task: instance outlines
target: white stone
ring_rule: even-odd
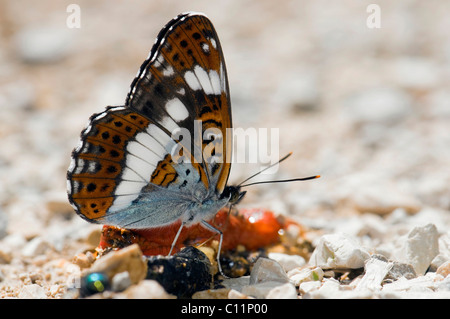
[[[4,238],[7,234],[8,221],[8,217],[0,207],[0,239]]]
[[[442,281],[436,280],[437,275],[434,273],[428,273],[427,275],[414,278],[409,280],[403,277],[400,278],[394,282],[383,285],[382,291],[385,292],[433,292],[439,285]]]
[[[286,273],[282,267],[279,263],[273,260],[266,258],[259,258],[254,265],[250,275],[250,285],[257,284],[263,282],[271,281],[284,283],[289,282],[289,278],[287,277]]]
[[[340,285],[338,281],[334,279],[325,279],[319,289],[310,291],[303,297],[306,298],[327,298],[329,297],[334,298],[334,297],[339,295],[340,293]]]
[[[242,279],[237,278],[224,280],[223,284],[224,286],[238,291],[245,295],[257,298],[297,298],[297,293],[295,287],[290,283],[285,271],[279,263],[274,260],[267,258],[259,258],[253,267],[250,278],[246,277]]]
[[[254,297],[259,299],[268,298],[277,298],[282,299],[297,298],[296,288],[290,283],[281,283],[278,281],[265,281],[255,284],[253,284],[243,287],[241,293],[245,295]]]
[[[318,267],[314,268],[293,269],[287,274],[290,280],[295,286],[299,286],[301,283],[311,281],[316,281],[320,282],[323,279],[324,273],[322,269]]]
[[[234,289],[230,289],[230,290],[228,294],[228,299],[254,299],[254,297],[245,295],[246,294],[241,293],[241,292]]]
[[[295,286],[289,283],[286,283],[281,285],[277,286],[270,290],[266,296],[266,299],[297,299],[297,292]]]
[[[418,275],[424,274],[434,258],[439,254],[439,246],[438,241],[439,235],[436,226],[433,224],[428,224],[421,227],[414,227],[407,235],[399,239],[400,244],[391,256],[400,262],[411,264]]]
[[[30,81],[21,79],[14,81],[12,80],[8,83],[4,83],[0,88],[0,105],[2,105],[2,110],[6,111],[7,109],[8,111],[21,109],[25,110],[33,106],[36,102],[36,89]]]
[[[286,272],[298,267],[305,266],[306,262],[304,258],[298,255],[289,255],[281,253],[277,253],[273,252],[268,254],[268,257],[278,262],[283,268]]]
[[[361,280],[360,280],[354,290],[363,290],[367,289],[372,290],[381,290],[381,284],[383,280],[386,276],[394,264],[392,262],[388,262],[381,260],[377,258],[370,258],[365,265],[365,273]]]
[[[273,103],[280,104],[285,104],[287,107],[292,108],[296,111],[310,111],[316,109],[319,104],[320,94],[317,77],[315,73],[309,70],[300,70],[303,72],[293,72],[283,81],[283,85],[279,86],[273,97]]]
[[[450,277],[448,274],[441,282],[437,284],[437,287],[439,291],[441,291],[450,292]]]
[[[442,90],[440,91],[432,91],[429,96],[426,97],[425,105],[429,105],[430,109],[430,114],[437,119],[448,118],[450,117],[450,92],[447,90]]]
[[[311,256],[309,263],[312,266],[319,267],[323,269],[344,268],[349,268],[354,269],[363,267],[365,262],[370,256],[366,249],[363,248],[356,240],[356,239],[344,233],[337,233],[335,234],[330,234],[322,236]]]
[[[111,281],[111,286],[113,291],[122,291],[128,288],[132,283],[128,271],[126,271],[115,274]]]
[[[325,291],[339,291],[340,289],[340,282],[333,278],[328,278],[324,280],[322,285],[320,288],[320,290]]]
[[[233,289],[231,290],[241,291],[243,287],[249,285],[250,283],[250,276],[240,276],[242,277],[232,278],[227,278],[223,280],[221,284],[225,287],[228,288]]]
[[[440,70],[437,64],[433,60],[424,58],[412,57],[403,57],[393,61],[390,68],[391,73],[394,80],[398,86],[410,89],[427,90],[439,83],[440,74]]]
[[[41,237],[36,237],[26,244],[21,251],[23,256],[28,257],[32,257],[44,254],[48,249],[51,249],[51,245],[45,240]]]
[[[25,238],[19,233],[13,233],[3,238],[2,243],[3,247],[8,247],[9,250],[18,250],[22,248],[27,242]]]
[[[439,243],[440,253],[448,257],[449,257],[448,259],[450,259],[450,229],[446,233],[442,234],[439,238]],[[448,213],[447,211],[446,213]]]
[[[123,292],[119,293],[114,296],[115,299],[175,299],[176,297],[167,293],[161,285],[157,281],[153,280],[142,280],[139,284],[131,286]]]
[[[36,284],[33,284],[29,285],[25,285],[21,290],[18,296],[21,299],[47,299],[47,296],[45,292],[44,288]]]
[[[147,273],[147,264],[143,258],[142,252],[138,244],[133,244],[131,245],[119,250],[113,251],[96,260],[89,270],[92,272],[104,272],[109,278],[113,278],[117,274],[125,271],[128,272],[130,279],[133,284],[137,284],[145,278]]]
[[[299,288],[299,290],[301,294],[305,294],[311,292],[320,288],[322,284],[320,281],[308,281],[300,283]]]
[[[364,124],[369,123],[388,124],[392,124],[408,116],[412,111],[412,99],[408,94],[395,88],[387,87],[377,87],[359,92],[349,97],[345,103],[347,112],[346,115],[355,122]]]
[[[24,61],[34,63],[50,63],[59,60],[65,56],[70,52],[70,38],[73,33],[66,28],[54,27],[46,26],[48,27],[38,27],[34,26],[32,27],[21,30],[14,38],[18,54]]]
[[[325,279],[322,285],[319,289],[312,289],[303,295],[302,297],[306,299],[320,299],[324,298],[331,299],[338,299],[369,298],[373,297],[373,292],[367,289],[361,291],[357,291],[353,289],[348,289],[352,287],[341,286],[337,280],[333,279]]]
[[[432,271],[436,271],[438,268],[440,266],[449,260],[450,260],[450,258],[447,256],[442,254],[438,254],[438,255],[434,257],[430,264],[431,265],[431,269]]]

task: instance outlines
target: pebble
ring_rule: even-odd
[[[74,257],[72,261],[74,264],[78,266],[82,269],[84,268],[85,269],[89,268],[95,262],[95,258],[92,253],[88,252],[86,253],[80,253],[75,256]]]
[[[0,208],[0,240],[6,236],[7,235],[8,221],[8,217],[1,207]]]
[[[104,272],[109,278],[113,278],[117,274],[126,271],[129,273],[131,283],[136,284],[145,278],[147,274],[147,264],[143,258],[142,252],[137,244],[134,244],[119,250],[110,252],[96,260],[88,272]]]
[[[366,124],[373,123],[385,125],[393,124],[404,119],[412,113],[412,100],[410,96],[402,90],[394,87],[376,87],[374,88],[366,89],[353,94],[347,98],[345,102],[346,114],[353,122],[360,124]]]
[[[393,254],[396,260],[405,263],[410,264],[414,267],[416,274],[423,275],[428,268],[432,261],[439,253],[439,246],[438,242],[439,234],[435,225],[433,224],[426,224],[428,225],[414,227],[407,235],[400,238],[397,244],[398,247]]]
[[[404,263],[400,263],[395,261],[394,260],[392,268],[389,271],[386,277],[386,279],[393,280],[397,280],[402,277],[409,279],[416,278],[417,276],[413,266],[409,264]]]
[[[20,300],[21,299],[47,299],[47,296],[45,292],[44,288],[37,284],[31,284],[29,285],[25,285],[21,290],[18,296]]]
[[[382,284],[400,279],[401,277],[408,279],[416,278],[417,276],[413,267],[409,264],[402,263],[388,259],[382,255],[376,254],[372,254],[370,259],[366,261],[365,266],[365,273],[361,281],[357,284],[361,287],[359,288],[363,287],[371,289],[380,288]]]
[[[241,292],[234,289],[230,289],[227,298],[230,299],[254,299],[254,297],[245,295],[246,294],[241,293]]]
[[[402,57],[392,61],[390,69],[393,78],[397,86],[413,90],[428,90],[439,84],[439,76],[440,70],[435,61],[426,58],[418,57]]]
[[[23,247],[22,252],[21,250],[23,256],[28,257],[36,257],[36,256],[44,254],[48,250],[52,248],[52,246],[46,240],[41,237],[37,237],[35,238],[34,238]]]
[[[212,289],[204,290],[196,292],[192,295],[192,299],[227,299],[230,291],[232,289],[226,288],[222,288],[218,289]]]
[[[114,299],[175,299],[176,297],[167,293],[161,285],[157,281],[153,280],[142,280],[139,284],[130,286],[130,287],[121,293],[114,294]]]
[[[441,291],[446,291],[450,292],[450,276],[447,275],[442,281],[442,282],[438,284],[438,289]]]
[[[436,274],[442,275],[445,279],[450,273],[450,261],[448,261],[439,266],[436,272]]]
[[[12,253],[8,248],[4,247],[0,247],[0,264],[7,264],[11,262],[12,258]]]
[[[377,290],[381,289],[381,285],[384,279],[392,268],[394,263],[388,262],[373,256],[365,262],[365,273],[363,277],[359,281],[355,288],[356,291],[361,290],[369,289],[370,290]]]
[[[281,253],[272,252],[268,254],[269,258],[278,262],[283,268],[285,272],[287,272],[295,268],[300,267],[306,264],[306,262],[304,258],[298,255],[289,255]]]
[[[308,281],[300,283],[299,287],[299,291],[301,294],[305,294],[311,292],[320,288],[322,284],[322,282],[320,281]]]
[[[8,83],[3,84],[0,90],[0,103],[4,106],[1,111],[21,110],[25,110],[31,108],[34,104],[36,96],[35,88],[29,80],[21,79],[19,80],[12,80]]]
[[[249,284],[254,285],[260,283],[272,281],[272,282],[285,283],[289,282],[289,278],[283,268],[279,263],[273,260],[266,258],[259,258],[254,265],[250,275],[250,279]]]
[[[282,285],[278,285],[271,289],[265,296],[266,299],[296,299],[298,298],[297,291],[294,285],[293,285],[289,283],[286,283]]]
[[[244,276],[237,278],[231,278],[225,279],[221,284],[227,288],[230,289],[229,298],[235,296],[241,298],[247,297],[254,298],[267,298],[288,299],[297,298],[297,294],[295,286],[290,281],[283,267],[276,261],[268,258],[260,257],[255,263],[249,276]]]
[[[370,259],[366,264],[366,273],[363,278],[356,280],[356,285],[343,285],[333,278],[326,278],[321,282],[305,282],[300,284],[299,290],[303,298],[330,298],[337,299],[342,298],[346,299],[351,298],[443,298],[448,299],[450,296],[450,276],[444,279],[441,275],[434,273],[427,273],[426,275],[411,279],[402,277],[395,281],[388,283],[381,283],[383,275],[386,274],[390,264],[378,256]]]
[[[317,289],[311,289],[302,296],[302,298],[307,299],[363,299],[368,299],[374,296],[372,291],[368,289],[360,290],[360,291],[352,289],[352,286],[340,285],[338,281],[333,278],[329,279],[325,279],[322,285]]]
[[[370,256],[367,250],[360,245],[355,238],[343,233],[338,233],[334,234],[328,234],[321,237],[314,250],[309,261],[309,264],[323,269],[344,268],[355,269],[364,267],[364,263]]]
[[[440,255],[445,256],[446,259],[450,260],[450,230],[447,231],[439,237],[439,243]]]
[[[310,111],[314,110],[318,107],[320,95],[320,92],[315,74],[306,70],[303,72],[296,72],[288,77],[285,82],[285,85],[279,87],[277,91],[273,95],[274,103],[281,104],[293,109],[295,111]]]
[[[251,284],[243,287],[241,291],[244,295],[251,296],[258,299],[265,299],[271,296],[280,299],[284,299],[297,298],[297,294],[296,291],[295,286],[289,283],[281,283],[278,281],[264,281],[266,282],[261,282],[257,284]],[[295,292],[295,294],[292,293]]]
[[[409,280],[403,277],[391,283],[384,284],[382,289],[384,292],[393,291],[400,291],[407,292],[405,291],[424,292],[431,292],[436,289],[440,282],[436,280],[436,273],[428,273],[427,275],[418,277],[413,279]]]
[[[431,262],[430,266],[428,270],[429,271],[431,271],[436,272],[439,267],[450,259],[450,257],[445,254],[439,253]],[[442,249],[442,245],[440,244],[439,243],[440,250]],[[442,237],[441,235],[440,240]]]
[[[321,268],[317,267],[308,267],[300,269],[298,268],[292,270],[287,273],[287,275],[292,283],[296,286],[300,286],[303,282],[314,281],[318,281],[318,282],[322,281],[322,280],[324,276],[324,272]]]
[[[430,105],[430,112],[431,116],[433,116],[438,119],[446,119],[450,118],[450,93],[447,89],[431,93],[426,99],[426,105]]]
[[[14,234],[10,234],[4,238],[1,242],[2,242],[2,246],[7,247],[12,250],[19,250],[23,248],[26,244],[27,242],[23,235],[18,233],[12,233]]]
[[[250,276],[240,276],[242,277],[230,278],[225,278],[222,282],[221,284],[225,287],[234,290],[239,291],[245,286],[250,284]]]
[[[14,35],[14,39],[18,56],[24,61],[30,63],[53,63],[65,57],[70,51],[70,31],[66,28],[47,26],[33,26],[28,28],[24,28]]]
[[[132,285],[129,272],[125,271],[115,274],[111,281],[111,289],[114,291],[122,291],[126,289],[130,286]]]

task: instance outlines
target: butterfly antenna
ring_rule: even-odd
[[[278,161],[279,162],[274,163],[260,171],[254,174],[243,181],[238,185],[236,186],[241,187],[247,186],[245,185],[241,185],[243,184],[249,180],[260,174],[274,166],[279,164],[280,163],[285,160],[292,155],[292,152],[290,152]]]
[[[264,181],[256,182],[243,185],[240,185],[240,187],[246,187],[248,186],[260,184],[275,183],[289,182],[300,181],[312,180],[313,179],[320,178],[320,175],[317,175],[313,176],[301,178],[298,178],[282,180]]]

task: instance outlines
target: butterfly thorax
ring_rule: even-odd
[[[182,219],[188,225],[197,223],[203,220],[208,220],[213,218],[220,209],[227,205],[233,205],[238,204],[246,193],[246,191],[241,192],[240,187],[238,186],[226,186],[223,191],[220,195],[216,192],[212,192],[206,195],[203,192],[202,194],[198,193],[199,196],[193,196],[195,199],[192,201],[188,211],[184,215]]]
[[[191,203],[188,208],[184,213],[181,219],[185,224],[187,226],[198,223],[203,220],[209,220],[213,218],[219,210],[225,206],[229,203],[229,197],[224,197],[218,196],[217,193],[207,195],[206,197],[195,198]]]

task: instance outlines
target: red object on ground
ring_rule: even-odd
[[[248,250],[255,250],[269,245],[278,243],[280,239],[279,231],[286,228],[289,224],[296,223],[285,218],[275,216],[271,211],[260,209],[244,209],[235,214],[228,214],[228,209],[222,209],[210,223],[212,225],[223,232],[223,238],[222,251],[230,250],[235,248],[239,245],[243,245]],[[135,243],[139,244],[144,255],[167,255],[181,223],[182,222],[178,222],[164,227],[142,230],[128,230],[106,225],[103,228],[99,247],[103,249],[108,248],[121,248]],[[173,254],[187,245],[201,244],[215,235],[215,239],[220,238],[216,234],[197,224],[190,227],[184,227],[180,234],[174,249]],[[211,244],[210,240],[206,245]]]

